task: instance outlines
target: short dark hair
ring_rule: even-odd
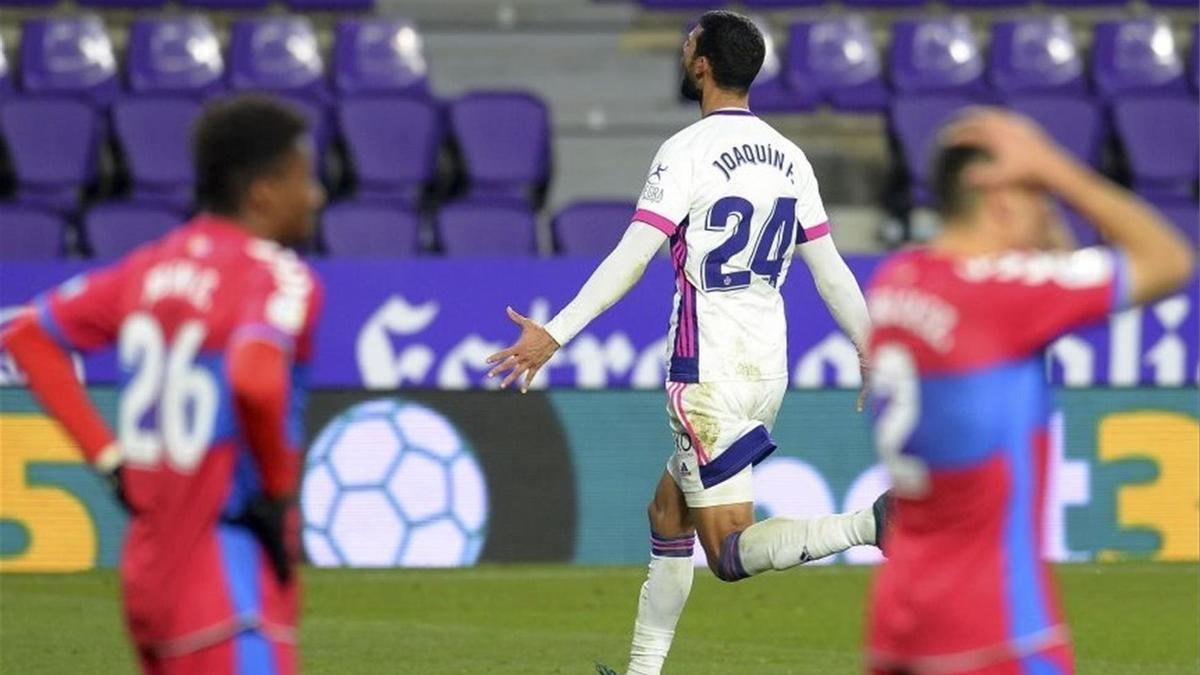
[[[295,147],[297,142],[307,131],[308,123],[294,108],[279,100],[262,95],[239,95],[209,105],[193,129],[192,148],[196,182],[196,198],[200,207],[216,213],[231,215],[239,211],[246,192],[254,181],[277,170],[280,164]]]
[[[977,146],[965,145],[953,145],[940,148],[934,159],[930,183],[933,188],[936,208],[943,220],[958,218],[969,214],[975,208],[978,192],[963,184],[963,176],[971,166],[992,160],[991,154],[984,149]]]
[[[764,39],[758,28],[749,18],[733,12],[717,10],[705,13],[699,20],[701,31],[696,41],[695,57],[706,57],[709,61],[715,82],[720,88],[747,93],[762,66],[765,55]]]

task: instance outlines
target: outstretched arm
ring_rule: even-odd
[[[837,323],[854,344],[860,356],[860,366],[863,371],[863,384],[857,404],[857,410],[862,411],[866,392],[866,342],[870,327],[869,315],[864,297],[857,281],[837,249],[831,236],[822,236],[798,245],[797,249],[812,272],[817,290]]]
[[[521,329],[521,335],[512,346],[489,357],[488,364],[497,364],[489,373],[489,378],[508,372],[500,384],[502,389],[524,377],[521,387],[522,393],[527,391],[534,377],[559,348],[575,337],[584,327],[626,294],[642,276],[648,263],[666,240],[666,236],[658,227],[635,220],[629,227],[618,245],[599,265],[572,301],[543,327],[508,307],[508,315]]]

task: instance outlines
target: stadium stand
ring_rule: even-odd
[[[786,82],[803,101],[828,102],[838,111],[878,111],[886,105],[887,94],[882,75],[881,59],[865,20],[858,15],[833,19],[797,22],[790,27],[787,53]]]
[[[295,104],[313,123],[318,169],[334,201],[329,222],[345,222],[345,213],[363,213],[375,223],[431,223],[439,233],[459,210],[502,209],[541,219],[537,251],[600,252],[624,226],[592,232],[570,224],[596,213],[599,195],[632,195],[649,159],[643,133],[663,137],[692,118],[687,107],[656,108],[612,89],[561,80],[541,87],[551,66],[493,84],[487,66],[440,48],[455,85],[435,92],[425,38],[415,20],[365,12],[373,2],[320,0],[279,0],[263,15],[258,1],[192,0],[182,14],[148,15],[127,11],[163,4],[154,0],[78,0],[61,4],[97,10],[72,13],[20,10],[21,32],[0,32],[20,54],[0,48],[0,136],[7,156],[0,156],[0,201],[62,213],[76,232],[91,204],[125,203],[186,213],[191,201],[185,133],[201,101],[229,90],[276,92]],[[1200,38],[1193,20],[1179,11],[1192,3],[1157,0],[1162,13],[1126,11],[1124,2],[1064,3],[1048,12],[1028,12],[1036,3],[1018,0],[893,1],[750,0],[739,5],[766,11],[755,18],[768,40],[768,58],[752,92],[753,107],[798,136],[818,171],[827,203],[881,205],[899,218],[928,201],[922,182],[930,138],[938,123],[967,103],[1002,101],[1035,118],[1078,156],[1157,200],[1195,202],[1197,160],[1184,136],[1197,129],[1195,96],[1200,87]],[[642,0],[644,27],[630,23],[634,35],[666,36],[699,9],[732,4],[705,0]],[[678,42],[664,38],[637,61],[678,67]],[[589,169],[552,166],[553,146],[569,143],[568,161],[595,156]],[[627,104],[628,112],[606,105],[615,125],[585,106],[588,94]],[[360,255],[338,234],[321,239],[329,255]],[[423,248],[430,240],[402,234],[395,245],[398,256]],[[465,42],[499,43],[504,37],[482,32],[452,43],[465,55]],[[878,166],[863,166],[861,156],[874,143]],[[67,235],[62,254],[83,253]],[[470,251],[450,238],[443,252]],[[280,12],[296,8],[318,10],[308,16]],[[662,96],[678,97],[673,83]],[[5,3],[37,8],[38,2]],[[225,12],[188,14],[219,7]],[[519,90],[537,86],[537,96]]]
[[[189,137],[191,127],[202,111],[200,103],[189,98],[141,96],[117,101],[112,107],[112,118],[114,131],[127,163],[132,181],[132,199],[141,203],[154,204],[180,211],[188,210],[192,201],[193,172],[190,158]]]
[[[419,33],[411,22],[403,19],[382,18],[360,19],[341,20],[336,29],[333,62],[335,88],[343,94],[383,93],[420,97],[429,97],[429,76]]]
[[[321,219],[321,229],[325,247],[330,255],[345,257],[405,257],[417,254],[420,222],[416,214],[408,210],[382,204],[347,201],[331,205],[324,210]]]
[[[1097,93],[1104,98],[1111,101],[1128,94],[1182,92],[1184,88],[1183,67],[1177,51],[1174,36],[1170,26],[1163,17],[1147,17],[1135,19],[1102,22],[1096,25],[1092,53],[1092,74]]]
[[[358,199],[416,206],[421,194],[434,181],[439,149],[442,143],[444,131],[437,107],[430,101],[397,97],[345,98],[338,103],[338,121],[356,178],[355,195]]]
[[[566,255],[603,256],[613,249],[621,238],[629,224],[630,218],[636,207],[636,203],[616,200],[576,202],[559,211],[553,218],[552,225],[557,251]]]
[[[133,93],[172,94],[206,97],[217,93],[224,88],[225,65],[218,36],[210,19],[200,14],[174,17],[160,17],[136,20],[131,24],[126,55],[129,88]]]
[[[59,216],[50,212],[21,205],[0,203],[0,260],[16,261],[21,260],[46,260],[58,257],[62,248],[65,221]]]
[[[461,152],[470,195],[477,197],[505,197],[530,201],[534,192],[544,187],[549,177],[550,151],[550,129],[549,112],[544,103],[533,94],[490,91],[471,93],[452,102],[449,107],[449,120]]]
[[[103,203],[90,208],[84,219],[84,233],[95,257],[102,259],[113,259],[124,255],[143,243],[161,237],[180,222],[181,217],[179,213],[155,207],[130,203]]]
[[[450,255],[473,256],[494,256],[529,255],[536,251],[536,225],[533,212],[526,206],[511,199],[490,199],[478,198],[451,203],[441,208],[436,217],[437,230],[443,251]]]
[[[76,96],[98,105],[107,105],[115,98],[119,87],[116,56],[111,38],[100,18],[92,15],[35,19],[26,22],[22,32],[20,58],[21,84],[24,91],[33,94],[60,94]]]
[[[889,60],[891,85],[897,94],[931,93],[955,93],[976,97],[984,92],[984,60],[968,19],[962,15],[947,17],[933,17],[899,20],[893,24]]]
[[[988,75],[991,86],[1002,96],[1031,93],[1079,94],[1085,92],[1084,64],[1069,23],[1063,15],[1032,17],[999,21],[992,25]]]
[[[98,123],[96,114],[87,103],[72,99],[13,95],[0,102],[0,129],[5,139],[16,177],[16,197],[19,202],[67,213],[78,208],[80,190],[96,176]]]

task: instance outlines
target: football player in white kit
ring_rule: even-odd
[[[649,576],[642,586],[628,673],[659,674],[692,583],[692,551],[697,532],[714,575],[731,582],[771,569],[782,570],[859,545],[878,545],[886,501],[881,498],[871,510],[803,520],[775,517],[754,523],[752,467],[776,449],[770,432],[788,383],[785,305],[779,291],[786,278],[794,249],[799,252],[813,272],[818,290],[837,322],[862,353],[870,321],[861,290],[833,243],[813,171],[802,150],[748,110],[748,90],[764,60],[763,36],[749,19],[726,11],[707,12],[688,36],[683,50],[684,94],[700,102],[703,118],[664,142],[653,162],[632,222],[616,249],[602,262],[573,300],[544,327],[508,309],[522,332],[515,345],[492,356],[492,376],[507,373],[501,386],[519,383],[523,391],[553,354],[632,287],[663,243],[669,240],[676,287],[669,337],[667,410],[676,445],[648,509],[651,532]]]

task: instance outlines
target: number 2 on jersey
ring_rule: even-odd
[[[898,344],[886,344],[877,350],[872,364],[871,385],[872,396],[882,399],[882,410],[875,422],[874,435],[880,458],[888,469],[897,493],[907,496],[921,496],[928,488],[928,469],[922,460],[902,452],[919,422],[921,404],[919,383],[915,361],[908,350]]]
[[[773,286],[777,284],[789,247],[793,246],[796,222],[795,212],[796,198],[782,197],[776,200],[773,210],[762,227],[756,243],[749,270],[726,272],[724,267],[730,259],[742,252],[749,244],[755,207],[743,197],[729,196],[717,201],[710,210],[706,229],[713,231],[724,231],[728,226],[730,218],[736,218],[732,234],[719,246],[711,251],[703,260],[703,278],[705,291],[732,291],[750,286],[752,273],[761,276]]]
[[[215,426],[218,400],[218,387],[208,370],[193,364],[206,333],[203,324],[195,320],[182,323],[171,345],[167,345],[160,324],[150,314],[140,313],[129,317],[122,326],[119,344],[119,355],[122,367],[135,373],[120,399],[118,419],[120,444],[126,459],[133,464],[154,465],[163,457],[177,470],[187,472],[195,468],[211,441]],[[153,428],[144,428],[140,422],[150,414],[154,420]]]

